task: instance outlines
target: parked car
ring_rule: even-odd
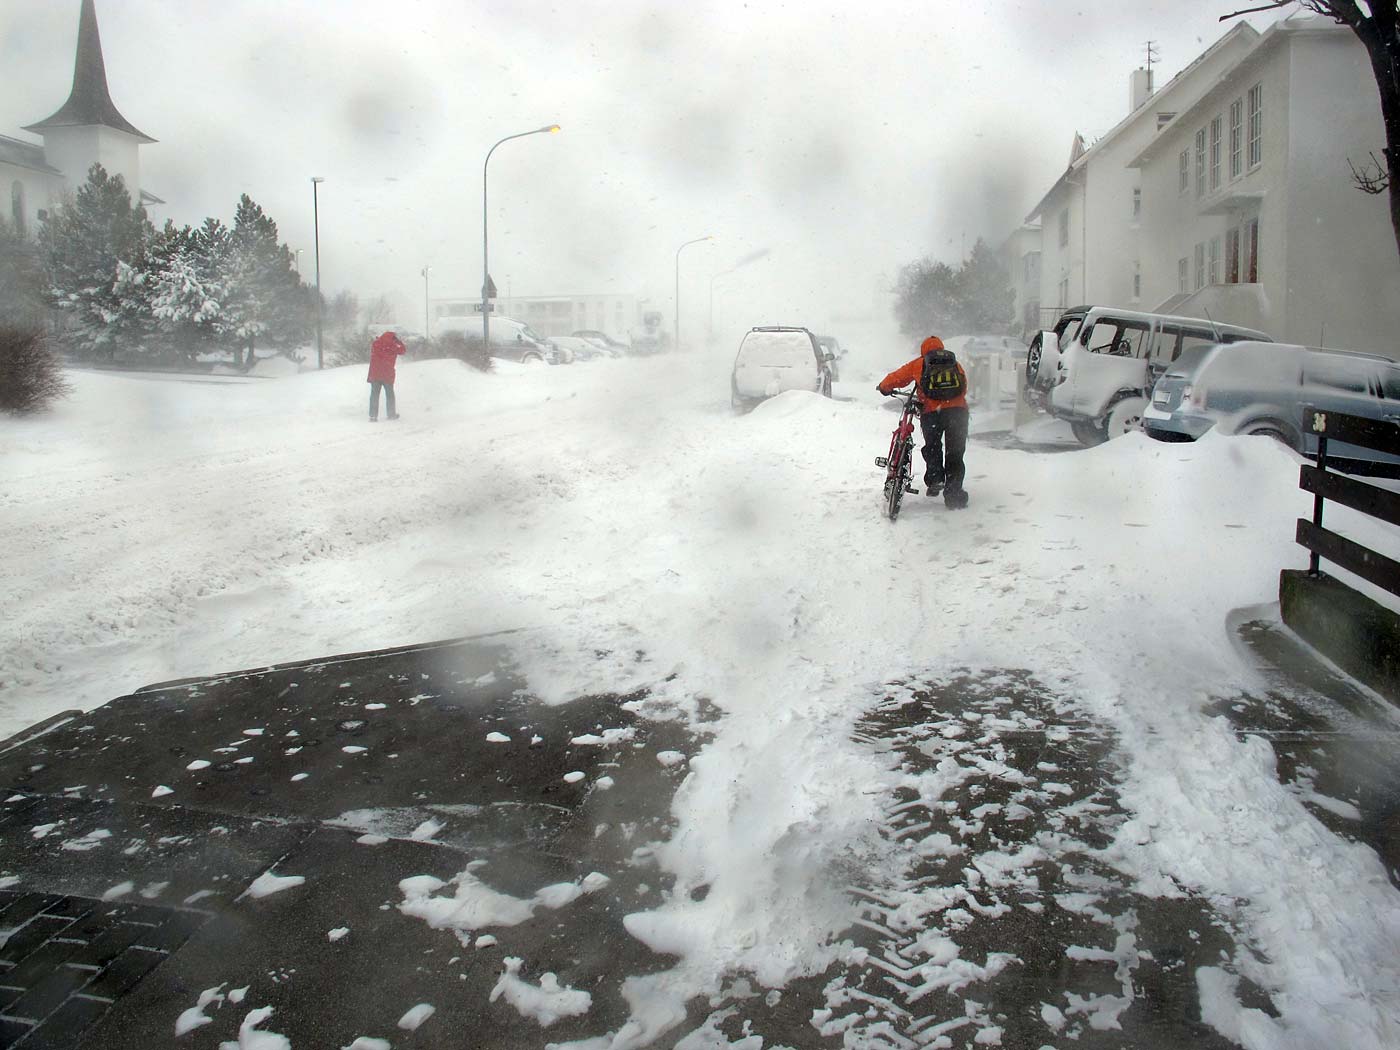
[[[571,333],[571,337],[585,339],[601,346],[611,352],[611,356],[618,356],[628,353],[631,349],[629,345],[601,331],[595,330],[582,330]]]
[[[1143,428],[1151,437],[1168,441],[1195,440],[1211,428],[1223,433],[1267,435],[1306,455],[1317,456],[1317,441],[1304,419],[1304,406],[1374,419],[1400,423],[1400,366],[1388,359],[1374,355],[1285,344],[1244,342],[1236,344],[1199,348],[1183,354],[1154,385],[1150,404],[1143,414]],[[1339,442],[1329,442],[1329,460],[1338,459],[1352,472],[1400,475],[1400,458]]]
[[[563,354],[567,354],[570,360],[587,361],[602,358],[613,358],[619,356],[617,351],[603,345],[597,340],[576,336],[552,336],[549,341]]]
[[[839,368],[840,360],[846,356],[847,350],[841,346],[835,336],[819,335],[816,337],[818,345],[821,349],[831,355],[829,366],[833,382],[840,381]]]
[[[524,363],[561,363],[559,355],[546,339],[535,332],[526,324],[508,317],[493,316],[490,323],[490,353],[492,357]],[[470,340],[474,335],[479,342],[481,334],[481,319],[479,315],[473,317],[438,319],[439,331],[460,331]]]
[[[1249,340],[1270,343],[1269,335],[1243,327],[1193,318],[1139,312],[1099,306],[1078,306],[1065,311],[1052,331],[1042,331],[1031,341],[1026,360],[1026,397],[1032,404],[1068,422],[1082,444],[1093,445],[1138,428],[1154,383],[1182,353],[1194,347]]]
[[[765,399],[790,390],[809,390],[830,398],[832,390],[831,354],[820,347],[815,336],[805,327],[763,326],[752,328],[742,339],[735,361],[731,378],[732,404],[737,408],[748,408]]]

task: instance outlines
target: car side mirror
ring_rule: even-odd
[[[835,360],[835,356],[830,352],[823,352],[822,359],[823,361],[828,362]]]

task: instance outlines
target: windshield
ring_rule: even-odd
[[[746,0],[8,0],[0,20],[0,1048],[96,1050],[951,1050],[1400,1049],[1400,714],[1400,539],[1392,522],[1400,449],[1389,446],[1400,401],[1400,119],[1395,2],[1326,0],[1029,4]]]

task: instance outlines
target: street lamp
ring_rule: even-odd
[[[300,255],[303,254],[304,249],[295,249],[294,266],[298,275],[300,274],[300,269],[299,265]]]
[[[431,267],[426,265],[420,272],[424,279],[425,291],[425,339],[431,339],[430,322],[430,309],[429,286],[428,280]]]
[[[704,241],[708,241],[713,239],[710,234],[681,243],[676,252],[675,269],[675,312],[674,327],[675,333],[674,338],[676,351],[680,349],[680,298],[679,265],[681,251],[687,246]]]
[[[556,133],[561,130],[559,125],[552,124],[534,130],[507,136],[495,143],[487,153],[483,166],[483,276],[482,293],[483,339],[488,356],[490,352],[489,331],[490,301],[493,291],[489,274],[488,249],[487,174],[489,161],[496,148],[510,140],[543,133]]]
[[[325,181],[323,177],[312,177],[313,193],[313,215],[316,282],[316,338],[318,369],[324,369],[322,338],[322,306],[321,283],[319,255],[319,229],[318,190],[319,184]]]

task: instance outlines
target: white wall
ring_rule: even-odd
[[[43,133],[46,162],[64,173],[70,188],[75,190],[86,181],[89,168],[94,163],[100,163],[110,176],[121,175],[135,205],[139,202],[140,187],[139,140],[128,134],[100,126],[86,126],[69,128],[50,128]]]
[[[38,231],[40,210],[50,209],[58,203],[58,192],[53,185],[58,181],[55,177],[21,166],[0,162],[0,215],[13,228],[15,224],[12,212],[12,197],[14,183],[19,182],[23,188],[24,229],[28,237],[33,238]]]
[[[1387,195],[1369,196],[1356,189],[1346,159],[1360,166],[1373,150],[1379,157],[1385,142],[1377,88],[1365,50],[1350,31],[1297,34],[1292,44],[1289,70],[1293,89],[1289,115],[1290,207],[1286,216],[1289,282],[1282,334],[1290,341],[1381,353],[1400,360],[1400,259],[1390,221]]]

